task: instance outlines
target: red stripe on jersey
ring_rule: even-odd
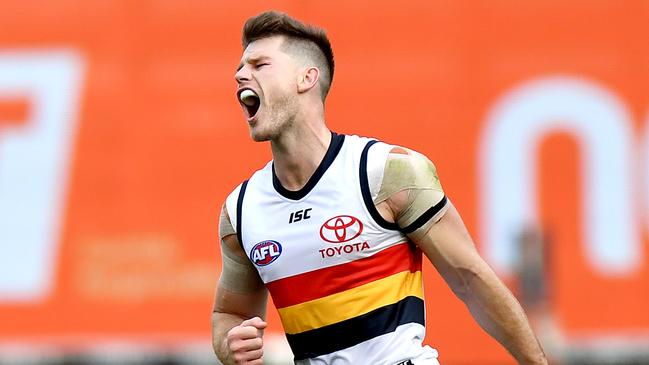
[[[421,270],[421,250],[405,241],[385,249],[371,256],[335,266],[323,268],[270,282],[266,284],[274,303],[277,308],[282,308],[327,296],[372,282],[406,270],[413,272]]]

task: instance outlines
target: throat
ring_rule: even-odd
[[[273,166],[273,175],[285,189],[292,191],[297,191],[305,187],[308,182],[313,175],[319,164],[310,162],[303,158],[301,161],[282,161],[282,162],[275,160]]]
[[[277,192],[290,199],[300,199],[310,192],[333,162],[341,148],[344,140],[344,135],[337,135],[331,132],[327,131],[329,135],[328,141],[319,140],[320,143],[305,143],[301,144],[302,148],[288,149],[283,149],[273,146],[273,184]]]

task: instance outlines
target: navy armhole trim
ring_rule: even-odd
[[[446,206],[448,200],[445,195],[442,200],[426,211],[412,223],[402,229],[403,233],[407,234],[411,233],[420,228]]]
[[[242,239],[242,212],[243,200],[248,182],[246,179],[242,184],[239,193],[237,201],[237,206],[236,219],[237,225],[236,234],[240,245],[244,252],[245,251]]]
[[[391,230],[400,230],[397,224],[386,221],[380,214],[373,202],[369,186],[367,168],[368,153],[371,146],[378,142],[377,140],[372,140],[367,143],[363,150],[361,155],[359,173],[361,192],[366,207],[371,216],[377,224],[383,228]]]

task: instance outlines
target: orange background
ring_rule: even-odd
[[[577,75],[597,81],[619,96],[629,106],[638,136],[642,135],[649,102],[649,3],[640,0],[621,3],[610,1],[567,2],[551,1],[425,1],[393,2],[293,1],[253,2],[184,0],[130,1],[125,0],[97,1],[64,0],[48,1],[0,0],[0,51],[63,48],[75,50],[86,60],[77,132],[75,137],[53,288],[45,300],[29,303],[0,302],[0,341],[57,342],[73,349],[98,339],[113,338],[177,343],[190,339],[209,339],[209,322],[213,293],[219,272],[218,213],[227,193],[271,157],[267,145],[251,143],[235,94],[234,71],[241,55],[240,30],[246,18],[272,7],[328,29],[338,66],[327,106],[328,127],[338,132],[367,135],[420,150],[436,163],[443,184],[480,246],[478,230],[479,172],[477,153],[486,114],[497,98],[523,81],[552,74]],[[551,308],[562,329],[568,334],[649,329],[649,260],[645,254],[642,269],[628,279],[609,279],[593,274],[584,262],[580,234],[578,150],[571,139],[556,135],[543,142],[539,162],[543,221],[553,226],[556,247],[551,258],[552,292]],[[426,272],[428,343],[439,349],[443,363],[511,363],[504,351],[475,324],[468,313],[429,265]],[[0,100],[0,116],[5,119],[30,113],[22,100]],[[274,330],[280,330],[274,310],[270,312]]]

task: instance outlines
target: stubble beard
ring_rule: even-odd
[[[260,125],[260,127],[256,132],[254,128],[250,131],[252,139],[256,142],[260,142],[278,140],[285,131],[290,129],[294,124],[298,108],[297,102],[297,98],[292,96],[285,96],[271,104],[266,106],[264,112],[266,119],[264,125]]]

